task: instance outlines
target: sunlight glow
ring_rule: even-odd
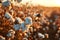
[[[60,0],[22,0],[22,3],[30,2],[31,4],[36,5],[40,5],[50,7],[60,7]]]

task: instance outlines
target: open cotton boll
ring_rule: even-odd
[[[21,25],[22,31],[28,30],[27,29],[27,28],[24,22],[22,22]]]
[[[5,17],[9,19],[9,18],[13,17],[8,13],[10,12],[6,12],[5,15]]]
[[[8,32],[7,37],[14,38],[14,34],[10,33],[9,34]]]
[[[14,27],[12,27],[16,30],[18,30],[22,29],[22,31],[28,30],[27,29],[27,28],[24,22],[23,22],[19,24],[14,24]]]
[[[34,13],[34,15],[32,16],[37,17],[41,17],[43,15],[40,13]]]
[[[10,5],[10,2],[9,1],[5,1],[1,3],[3,4],[2,5],[6,7]]]
[[[19,12],[17,13],[24,14],[24,12],[22,11],[17,11]]]
[[[11,29],[8,31],[15,34],[15,31]]]
[[[20,30],[20,24],[14,24],[13,28],[16,30]]]
[[[9,14],[9,12],[6,12],[5,15],[6,18],[13,22],[15,21],[15,20],[12,15]]]
[[[8,31],[7,36],[8,37],[13,37],[15,33],[15,31],[13,31],[12,29]]]
[[[19,23],[22,23],[22,19],[18,17],[16,17],[16,21]]]
[[[10,33],[8,33],[7,36],[10,37],[13,35]]]
[[[23,40],[29,40],[27,38],[23,38]]]
[[[35,12],[33,16],[35,17],[39,14],[36,13]]]
[[[4,2],[8,0],[6,0],[1,0],[1,2]]]
[[[28,24],[32,24],[32,18],[30,17],[26,17],[25,19],[25,23]]]
[[[42,33],[38,33],[38,36],[41,38],[45,38],[45,37]]]

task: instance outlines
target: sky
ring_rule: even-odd
[[[22,3],[30,2],[31,4],[36,5],[40,5],[50,7],[60,7],[60,0],[22,0]]]

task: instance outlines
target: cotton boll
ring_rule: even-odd
[[[34,13],[33,17],[34,16],[39,17],[43,16],[42,13]]]
[[[23,40],[29,40],[27,38],[23,38]]]
[[[57,32],[56,37],[57,38],[59,38],[59,34]]]
[[[6,12],[5,15],[6,18],[10,20],[8,21],[15,22],[15,20],[12,15],[9,14],[9,12]]]
[[[22,31],[28,30],[27,29],[27,28],[24,22],[23,22],[19,24],[14,24],[14,27],[12,27],[16,30],[18,30],[22,29]]]
[[[52,22],[54,21],[50,19],[49,22],[53,23]]]
[[[39,33],[38,32],[38,36],[41,38],[45,38],[45,36],[43,34]]]
[[[47,25],[46,30],[49,30],[49,27]]]
[[[15,34],[15,31],[11,29],[8,31]]]
[[[20,28],[20,24],[14,24],[13,28],[16,30],[19,30]]]
[[[42,15],[43,14],[38,14],[40,13],[34,15],[37,17],[41,17]]]
[[[32,18],[30,17],[26,17],[25,19],[25,23],[28,24],[32,24]]]
[[[22,22],[21,25],[22,31],[28,30],[27,29],[27,28],[24,22]]]
[[[4,1],[6,2],[2,2],[2,5],[6,7],[10,5],[10,2],[8,1]]]
[[[22,11],[17,11],[19,12],[17,13],[24,14],[24,12]]]
[[[8,0],[6,0],[1,0],[1,2],[4,2]]]
[[[58,30],[57,33],[60,33],[60,30]]]
[[[34,17],[38,15],[37,13],[34,13],[33,17],[34,15]]]
[[[43,28],[44,31],[47,31],[45,30],[47,29]]]
[[[7,36],[10,37],[13,35],[10,33],[8,33]]]
[[[16,17],[16,21],[19,23],[22,23],[22,19],[18,17]]]
[[[15,31],[13,31],[12,29],[8,31],[7,36],[8,37],[14,37]]]
[[[6,12],[5,15],[5,17],[9,19],[9,18],[13,17],[8,13],[10,12]]]

